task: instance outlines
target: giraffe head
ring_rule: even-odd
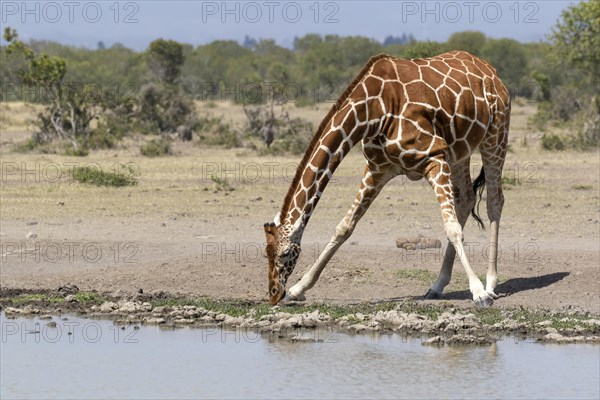
[[[268,260],[269,300],[272,305],[275,305],[284,298],[286,293],[285,288],[287,280],[293,271],[300,253],[300,246],[298,236],[294,234],[290,235],[291,229],[286,225],[278,225],[276,222],[264,223],[264,228],[266,236],[266,253]]]

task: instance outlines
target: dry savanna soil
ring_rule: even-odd
[[[27,105],[2,103],[1,155],[2,163],[1,218],[0,239],[2,246],[0,281],[3,294],[56,290],[60,286],[76,285],[80,291],[104,293],[113,296],[157,293],[211,299],[237,299],[263,305],[267,297],[267,263],[262,253],[265,239],[262,224],[272,220],[281,205],[300,156],[258,156],[256,150],[211,148],[176,142],[175,155],[155,158],[142,157],[138,146],[149,138],[137,137],[116,149],[93,152],[85,157],[13,152],[14,145],[28,139],[27,116],[34,114]],[[600,314],[599,217],[600,162],[598,152],[550,152],[540,149],[541,133],[528,130],[526,120],[535,110],[534,105],[515,105],[505,173],[505,205],[501,222],[498,299],[493,306],[500,309],[569,310]],[[450,304],[454,307],[469,308],[472,303],[464,271],[458,260],[445,300],[427,301],[422,298],[438,273],[446,242],[443,232],[439,207],[428,184],[397,177],[388,184],[348,240],[330,262],[315,287],[307,293],[307,302],[342,305],[366,303],[411,301],[421,305]],[[352,202],[357,191],[364,162],[358,147],[344,160],[324,194],[303,236],[303,252],[289,283],[294,284],[313,263]],[[89,164],[108,170],[128,173],[123,164],[134,168],[139,184],[120,188],[91,186],[72,180],[71,168]],[[471,218],[465,228],[465,241],[474,269],[483,277],[487,268],[488,230],[481,230]],[[396,248],[396,238],[421,236],[442,241],[442,248],[408,250]],[[211,105],[211,112],[241,122],[241,108],[228,104]],[[311,109],[292,109],[291,114],[311,118],[316,123],[327,111],[326,105]],[[478,155],[473,156],[472,176],[478,173],[481,163]],[[485,197],[479,209],[486,222]]]

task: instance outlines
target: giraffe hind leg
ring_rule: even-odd
[[[470,213],[475,203],[475,196],[473,191],[469,168],[470,166],[470,158],[452,167],[451,166],[454,199],[457,219],[463,229]],[[456,254],[456,250],[452,244],[448,243],[439,275],[436,281],[428,291],[425,296],[426,299],[438,299],[442,298],[444,289],[449,283],[451,279],[453,266]]]
[[[486,291],[482,283],[473,270],[466,254],[464,246],[462,242],[463,238],[462,227],[458,220],[454,203],[454,193],[450,167],[446,161],[442,159],[432,159],[427,169],[426,177],[434,190],[441,208],[445,232],[448,239],[456,251],[463,266],[469,282],[469,288],[473,296],[473,300],[477,306],[487,307],[493,304],[493,299]]]

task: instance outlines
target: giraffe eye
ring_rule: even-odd
[[[290,249],[286,249],[281,255],[281,257],[285,257],[287,258],[290,254],[291,250]]]

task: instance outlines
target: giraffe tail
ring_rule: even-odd
[[[479,214],[479,205],[482,199],[482,195],[485,184],[485,176],[483,167],[482,166],[480,173],[473,183],[473,190],[476,196],[478,195],[476,202],[471,211],[471,214],[477,222],[482,229],[484,229],[484,224]]]

